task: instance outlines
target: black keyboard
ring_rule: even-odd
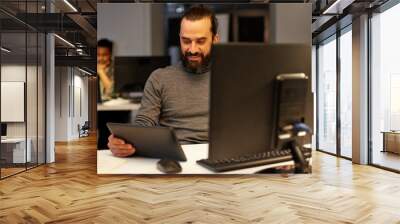
[[[235,158],[224,159],[218,160],[212,160],[206,159],[198,160],[197,163],[215,172],[221,172],[234,170],[264,165],[273,164],[281,162],[292,161],[292,155],[290,149],[286,150],[273,150],[255,154],[242,156]],[[312,153],[310,149],[302,149],[303,155],[304,153],[305,158],[310,158]]]

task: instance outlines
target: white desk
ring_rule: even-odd
[[[139,109],[140,108],[140,104],[128,103],[130,104],[113,105],[97,104],[97,110],[100,111],[135,111]]]
[[[4,139],[1,139],[1,144],[4,145],[15,145],[13,149],[11,150],[13,151],[12,156],[13,157],[12,162],[15,163],[21,163],[30,162],[31,160],[31,148],[32,142],[30,138],[24,139],[26,138],[8,138]],[[25,145],[28,145],[27,146],[25,152]],[[27,143],[28,144],[25,144],[25,139]]]
[[[97,150],[97,174],[138,174],[136,175],[144,174],[164,174],[157,169],[157,163],[159,159],[155,159],[139,157],[135,157],[121,158],[113,156],[110,150]],[[196,163],[197,160],[203,159],[208,157],[208,144],[198,144],[196,145],[184,145],[182,146],[187,158],[187,162],[179,162],[182,168],[182,172],[178,174],[253,174],[263,169],[285,165],[293,165],[293,161],[291,161],[255,167],[237,170],[220,173],[216,173],[201,166]]]

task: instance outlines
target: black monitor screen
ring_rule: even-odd
[[[305,122],[309,127],[313,127],[313,104],[310,79],[304,80],[291,80],[280,83],[280,96],[276,97],[277,76],[300,74],[310,77],[311,71],[311,48],[306,45],[269,45],[253,43],[237,43],[233,44],[220,44],[213,47],[213,62],[211,66],[210,99],[209,154],[209,159],[216,160],[239,157],[244,155],[262,153],[269,150],[277,149],[276,138],[276,130],[280,125],[295,121]],[[307,135],[305,141],[310,142],[311,137]]]
[[[146,82],[151,73],[156,69],[165,67],[170,65],[170,56],[152,56],[150,57],[115,57],[115,69],[114,73],[115,81],[115,88],[117,92],[142,92],[144,88]]]
[[[3,123],[1,123],[1,136],[7,136],[7,124]]]
[[[265,28],[264,21],[264,16],[254,17],[241,17],[241,15],[238,19],[239,25],[239,41],[242,42],[264,42],[264,26]]]

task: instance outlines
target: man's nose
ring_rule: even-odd
[[[191,54],[194,54],[199,52],[198,47],[195,42],[192,42],[190,46],[189,51]]]

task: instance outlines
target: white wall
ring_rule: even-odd
[[[55,118],[55,141],[68,141],[68,124],[69,110],[68,112],[69,104],[68,102],[69,98],[68,91],[70,81],[69,80],[68,71],[68,67],[56,67],[55,70],[55,114],[54,112]]]
[[[220,39],[220,43],[227,43],[229,39],[229,27],[230,15],[228,14],[216,14],[216,17],[218,21],[218,32]]]
[[[116,4],[110,3],[99,3],[97,6],[97,36],[98,40],[103,38],[107,38],[114,42],[114,56],[141,56],[164,55],[164,30],[162,29],[164,21],[163,14],[163,4],[147,4],[135,3],[137,4],[123,3]]]
[[[55,122],[56,128],[55,137],[55,141],[67,141],[79,138],[78,128],[78,124],[82,126],[86,120],[88,122],[88,78],[83,76],[81,72],[75,68],[69,67],[56,67],[56,80],[55,87],[56,85],[55,98]]]
[[[26,68],[25,64],[3,64],[1,67],[1,81],[20,82],[24,82],[26,85],[26,108],[25,105],[21,108],[23,115],[26,111],[26,121],[22,122],[7,122],[7,137],[13,138],[14,137],[18,137],[18,138],[27,136],[31,143],[32,161],[35,162],[38,157],[40,163],[44,163],[44,125],[45,123],[43,110],[44,110],[44,91],[43,87],[44,85],[43,80],[44,76],[41,65],[39,67],[28,65]],[[2,111],[7,110],[11,110],[11,108],[1,108]],[[21,94],[24,94],[23,89]],[[6,95],[1,97],[7,97]],[[40,155],[37,157],[37,153]]]
[[[35,67],[29,66],[26,68],[25,65],[11,64],[7,65],[2,65],[1,68],[1,80],[4,81],[11,81],[26,82],[25,78],[26,74],[26,70],[25,69],[27,69],[28,73],[32,72],[34,68]],[[7,128],[7,136],[10,137],[25,137],[25,122],[11,122],[13,123],[8,123]],[[28,93],[28,97],[33,95],[33,93]],[[1,110],[7,110],[7,108],[1,108]]]
[[[74,105],[72,116],[72,130],[71,134],[73,138],[75,138],[79,137],[78,128],[77,130],[78,123],[81,127],[83,125],[85,121],[88,121],[88,108],[89,104],[88,99],[88,77],[84,76],[86,77],[81,76],[82,72],[77,74],[75,72],[73,86],[74,86],[74,90],[72,94],[75,94],[71,97],[75,100],[74,101],[72,105]],[[77,72],[77,70],[74,71]]]
[[[311,3],[271,3],[270,6],[270,25],[269,30],[270,34],[270,43],[296,43],[307,44],[311,45],[312,37],[311,27],[312,19],[312,7]]]
[[[4,81],[18,81],[25,82],[25,76],[26,72],[25,69],[26,69],[25,65],[21,65],[15,64],[13,65],[2,65],[1,68],[1,80]],[[8,123],[7,126],[7,137],[25,137],[25,123],[23,122],[18,122],[16,123]],[[4,110],[7,108],[2,108],[0,109]],[[32,68],[28,68],[29,71]]]

